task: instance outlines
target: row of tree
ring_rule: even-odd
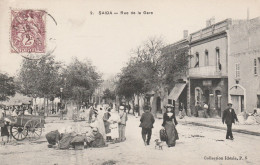
[[[13,96],[16,91],[35,98],[38,97],[45,98],[52,101],[56,97],[61,97],[61,87],[62,89],[62,95],[63,99],[72,101],[80,105],[83,102],[87,102],[92,95],[94,91],[100,84],[102,82],[101,75],[92,64],[91,62],[87,60],[81,61],[76,58],[73,58],[71,63],[67,65],[55,60],[54,56],[50,55],[47,55],[38,60],[23,59],[18,75],[14,78],[0,73],[0,86],[1,92],[0,100],[8,100],[8,96]]]
[[[187,67],[189,55],[187,50],[179,50],[172,54],[163,53],[162,50],[165,46],[165,45],[162,39],[157,37],[154,37],[149,39],[142,44],[133,51],[132,52],[132,56],[129,60],[127,64],[122,70],[118,77],[116,92],[119,96],[124,97],[129,101],[134,99],[135,96],[145,95],[144,94],[150,91],[158,92],[158,91],[171,88],[174,85],[175,81],[174,77],[184,73]]]

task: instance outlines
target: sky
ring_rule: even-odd
[[[227,18],[238,19],[247,19],[247,9],[249,9],[249,17],[252,18],[260,16],[260,0],[158,0],[82,0],[46,0],[42,1],[38,0],[0,0],[0,71],[11,75],[15,75],[19,69],[23,57],[19,54],[15,53],[10,53],[10,24],[11,20],[10,11],[20,9],[44,9],[57,21],[57,26],[50,16],[46,16],[46,35],[47,50],[52,50],[56,48],[53,54],[57,60],[61,61],[67,64],[71,61],[72,57],[76,57],[81,60],[88,59],[96,66],[99,72],[109,75],[119,73],[121,68],[126,64],[131,54],[130,52],[150,37],[157,36],[161,36],[164,40],[166,44],[171,44],[183,38],[183,30],[188,30],[190,34],[206,26],[206,20],[215,17],[216,23]],[[119,12],[119,14],[99,15],[99,11]],[[141,12],[142,14],[130,15],[131,11],[136,12]],[[121,11],[130,13],[122,16]],[[154,13],[152,14],[143,14],[144,11]]]

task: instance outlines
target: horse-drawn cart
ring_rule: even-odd
[[[44,128],[45,121],[44,116],[26,115],[21,115],[14,117],[10,117],[10,120],[13,121],[9,124],[11,125],[10,130],[11,136],[15,139],[19,141],[21,141],[27,138],[30,140],[36,140],[40,138],[42,133],[42,128]]]

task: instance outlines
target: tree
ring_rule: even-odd
[[[20,89],[23,94],[30,95],[40,97],[50,97],[51,95],[55,95],[60,92],[59,91],[59,72],[61,67],[61,63],[57,62],[54,60],[54,56],[44,56],[39,60],[31,60],[25,59],[22,61],[22,65],[19,73],[19,77],[18,80],[20,84],[21,89]]]
[[[180,46],[176,46],[172,47],[170,53],[165,53],[163,52],[161,57],[160,58],[159,62],[161,67],[161,76],[162,84],[169,87],[173,86],[176,80],[176,78],[181,77],[186,75],[186,73],[188,65],[188,60],[190,57],[189,53],[188,55],[189,50],[187,46],[183,45],[178,45]]]
[[[0,73],[0,101],[4,101],[9,100],[10,95],[11,96],[14,96],[16,92],[15,93],[15,89],[14,78],[13,77],[9,77],[8,75]]]
[[[47,112],[48,110],[48,99],[52,97],[57,96],[59,93],[60,75],[59,77],[61,67],[61,63],[56,61],[55,62],[54,56],[50,55],[46,55],[41,58],[42,59],[36,60],[23,59],[20,71],[18,76],[18,80],[17,84],[19,84],[21,94],[22,93],[31,96],[35,98],[38,97],[44,97],[44,110],[45,108],[45,104],[47,100]]]
[[[75,102],[79,105],[83,102],[87,102],[92,95],[95,89],[99,86],[102,81],[101,78],[101,74],[98,73],[95,68],[90,61],[84,60],[86,61],[80,61],[76,58],[74,58],[70,64],[65,68],[63,69],[61,77],[62,79],[62,85],[64,89],[64,98],[67,99],[73,100]]]

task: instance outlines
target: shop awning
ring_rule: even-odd
[[[175,84],[175,86],[170,93],[168,97],[168,99],[171,99],[176,101],[177,100],[184,89],[186,85],[186,83],[179,83]]]

